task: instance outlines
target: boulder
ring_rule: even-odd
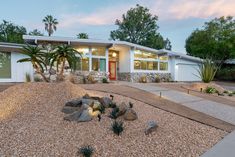
[[[65,117],[64,116],[64,120],[71,121],[77,121],[81,118],[80,117],[84,110],[79,110],[81,111],[76,111],[69,115]]]
[[[97,111],[92,112],[92,117],[98,117],[98,115],[101,115],[101,112],[97,110]]]
[[[76,99],[72,100],[66,103],[65,106],[76,107],[81,107],[82,105],[82,99]]]
[[[94,103],[90,106],[94,109],[92,110],[99,110],[101,107],[101,103],[98,101],[94,101]]]
[[[156,122],[154,121],[149,121],[147,125],[147,128],[145,130],[145,135],[147,135],[153,132],[154,131],[156,131],[158,126]]]
[[[117,115],[118,116],[124,115],[128,108],[129,107],[125,104],[127,103],[122,102],[119,106],[118,104],[119,111]]]
[[[93,120],[92,119],[92,115],[89,111],[89,107],[87,110],[83,110],[80,116],[77,121],[78,122],[85,122]]]
[[[136,112],[131,108],[127,109],[124,115],[124,119],[127,120],[132,121],[137,119],[138,117]]]
[[[86,99],[90,99],[92,97],[88,96],[90,95],[86,93],[82,98]]]
[[[51,75],[55,75],[56,74],[56,70],[52,68],[49,70],[49,74]]]
[[[102,105],[106,108],[108,108],[110,104],[111,102],[112,104],[112,100],[108,97],[101,97],[103,98],[99,98],[101,99],[99,100]]]
[[[74,112],[79,110],[80,107],[74,107],[68,106],[64,106],[61,111],[62,112],[66,114],[70,114]]]
[[[88,106],[92,106],[92,105],[94,102],[94,100],[93,100],[89,98],[90,99],[85,98],[82,98],[82,104],[87,104]]]

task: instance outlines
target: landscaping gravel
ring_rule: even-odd
[[[80,123],[64,121],[63,118],[65,116],[61,111],[65,103],[71,99],[80,97],[87,93],[94,96],[109,96],[109,94],[100,92],[86,91],[78,86],[65,81],[64,83],[27,83],[14,86],[0,93],[0,156],[60,156],[67,157],[76,156],[78,150],[81,146],[90,145],[95,149],[94,156],[111,157],[130,156],[161,156],[198,156],[210,148],[225,136],[228,133],[167,112],[129,98],[113,94],[115,102],[120,103],[123,101],[127,103],[131,101],[134,105],[133,109],[137,112],[138,119],[134,121],[125,121],[122,117],[118,120],[123,120],[125,129],[120,136],[114,135],[110,128],[113,120],[108,117],[110,109],[107,109],[100,122],[96,118],[89,122]],[[152,120],[157,122],[158,126],[157,130],[146,136],[144,132],[148,122]]]

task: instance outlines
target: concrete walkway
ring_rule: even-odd
[[[234,157],[235,155],[235,149],[234,151],[235,145],[235,131],[234,131],[228,135],[222,140],[219,142],[213,147],[201,156],[202,157]]]
[[[207,114],[211,116],[222,120],[235,125],[235,107],[234,107],[220,103],[215,102],[213,101],[207,100],[203,98],[195,96],[178,91],[166,88],[161,87],[157,87],[157,85],[152,85],[140,83],[134,83],[120,82],[120,84],[125,85],[146,91],[154,94],[159,96],[161,91],[161,93],[163,98],[167,99],[171,101],[175,102],[188,107],[194,110]]]

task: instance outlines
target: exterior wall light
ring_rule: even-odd
[[[116,57],[117,55],[114,51],[112,54],[113,57]]]

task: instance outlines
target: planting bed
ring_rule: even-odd
[[[124,130],[120,136],[115,135],[110,128],[113,120],[108,117],[110,109],[106,110],[105,114],[103,114],[100,123],[96,117],[92,121],[79,123],[75,122],[68,122],[63,119],[64,115],[61,110],[66,102],[74,98],[80,97],[87,93],[93,96],[110,96],[106,93],[90,91],[88,92],[78,86],[65,81],[64,83],[27,83],[14,86],[0,93],[0,156],[68,156],[68,157],[75,156],[80,147],[86,145],[90,145],[95,149],[94,156],[187,156],[198,156],[210,148],[225,136],[227,133],[218,129],[208,126],[202,124],[153,107],[132,99],[114,94],[114,100],[118,105],[121,101],[134,103],[133,108],[138,113],[138,119],[134,121],[124,121]],[[156,131],[146,136],[144,132],[147,122],[151,120],[157,121],[158,127]],[[121,116],[118,120],[122,120]]]

